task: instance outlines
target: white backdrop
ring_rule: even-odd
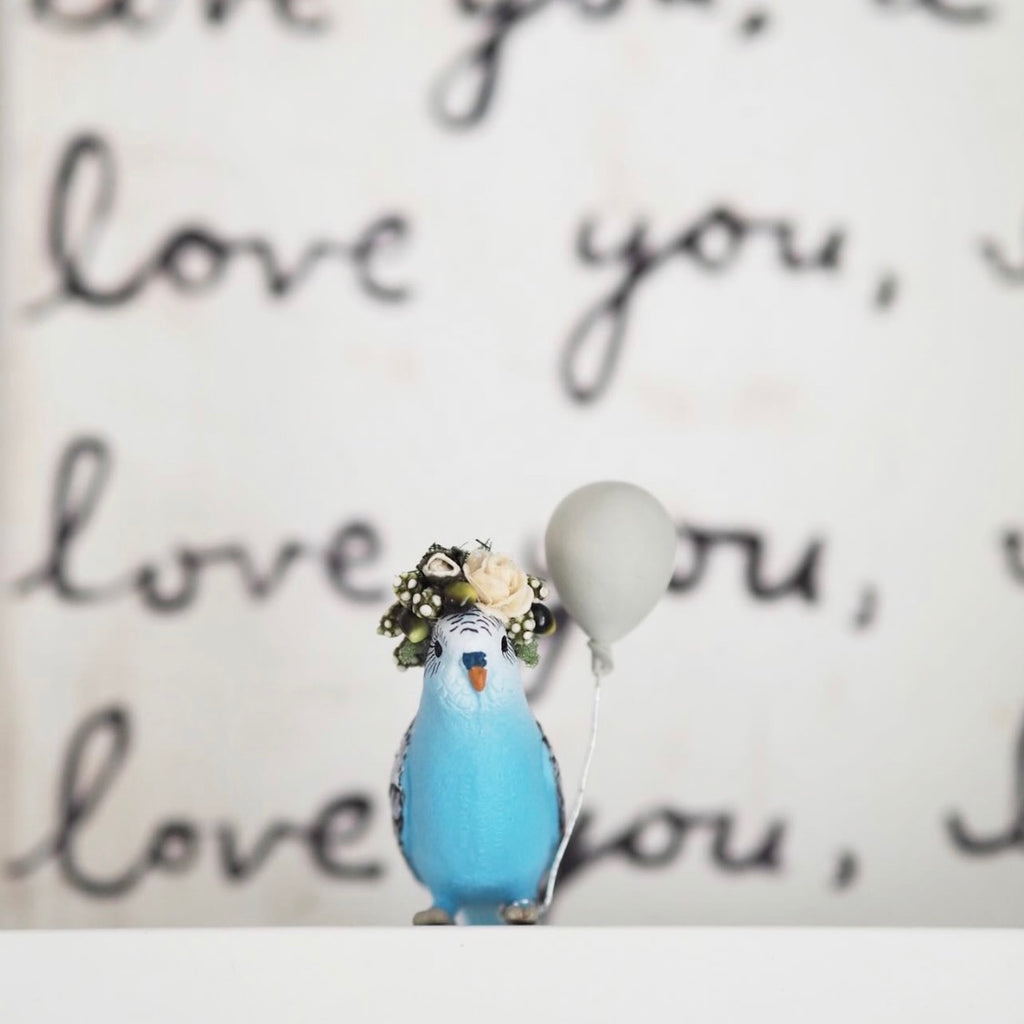
[[[577,484],[620,477],[653,489],[681,523],[675,589],[617,653],[584,825],[554,915],[558,922],[1024,924],[1024,773],[1015,754],[1024,701],[1024,296],[1024,9],[1012,0],[686,2],[263,0],[9,0],[3,4],[3,439],[0,835],[2,922],[15,926],[403,923],[424,903],[392,840],[386,795],[391,756],[418,702],[418,673],[398,674],[376,626],[393,572],[412,566],[427,544],[481,538],[530,561],[553,505]],[[573,790],[585,747],[590,693],[584,640],[570,627],[543,650],[534,703]]]

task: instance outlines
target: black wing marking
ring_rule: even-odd
[[[558,813],[558,826],[559,844],[563,841],[565,830],[565,809],[559,765],[543,729],[538,721],[537,725],[541,739],[546,752],[553,775],[557,795]],[[538,904],[543,905],[546,897],[546,889],[550,867],[541,879],[537,891],[536,900]],[[558,847],[551,852],[553,857]]]
[[[558,802],[558,829],[560,838],[564,835],[565,827],[565,806],[559,765],[543,729],[538,721],[538,729],[544,746],[546,750],[553,773]]]
[[[394,760],[390,781],[389,792],[393,825],[396,837],[401,844],[401,833],[404,820],[403,814],[404,810],[405,797],[402,785],[405,765],[410,739],[415,723],[414,718],[404,735]]]
[[[415,717],[404,735],[394,761],[390,781],[389,792],[392,821],[395,834],[400,849],[407,864],[415,877],[421,881],[418,873],[411,862],[402,842],[402,833],[404,821],[405,793],[403,787],[405,764],[411,736],[415,725]]]

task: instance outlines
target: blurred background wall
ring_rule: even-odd
[[[398,674],[376,628],[394,572],[413,566],[427,544],[485,538],[540,571],[542,529],[559,498],[589,479],[626,478],[654,490],[679,521],[679,562],[669,595],[617,652],[586,811],[553,918],[562,923],[1024,924],[1024,311],[1024,9],[1013,0],[461,0],[5,0],[2,9],[2,606],[0,610],[0,911],[7,926],[403,923],[425,902],[393,843],[386,793],[392,755],[419,699],[418,673]],[[572,792],[586,744],[591,689],[583,637],[566,623],[527,680]]]

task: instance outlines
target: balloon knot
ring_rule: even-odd
[[[595,675],[606,675],[610,673],[614,666],[613,660],[610,648],[606,645],[594,639],[589,639],[588,644],[592,653],[592,669]]]

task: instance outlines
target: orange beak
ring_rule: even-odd
[[[478,693],[483,691],[486,685],[487,671],[486,667],[477,666],[468,669],[468,676],[471,683],[474,688]]]

